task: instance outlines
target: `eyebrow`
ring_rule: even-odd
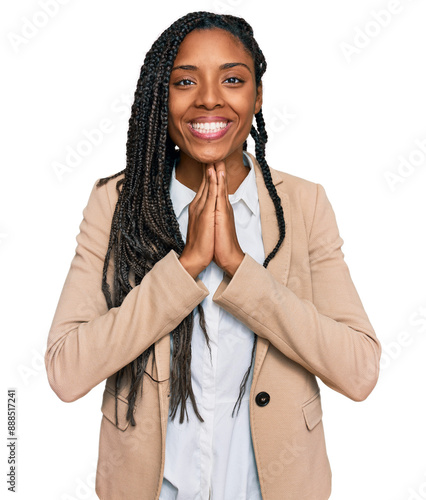
[[[227,63],[223,64],[218,68],[221,70],[228,69],[237,66],[243,66],[248,69],[249,72],[252,73],[251,69],[246,64],[239,62],[235,62],[231,63]],[[194,71],[197,71],[199,68],[197,66],[191,65],[179,65],[181,66],[177,66],[173,67],[171,71],[173,71],[179,69]]]

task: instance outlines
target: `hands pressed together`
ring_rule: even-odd
[[[232,277],[244,257],[244,253],[239,245],[236,233],[233,209],[228,197],[225,163],[222,161],[212,164],[205,165],[203,178],[195,197],[188,207],[188,227],[185,247],[179,259],[181,263],[189,273],[195,279],[198,274],[209,265],[212,260],[231,277]]]

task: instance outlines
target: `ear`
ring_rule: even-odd
[[[260,111],[263,101],[263,93],[262,80],[258,85],[256,93],[255,109],[254,113],[256,114]]]

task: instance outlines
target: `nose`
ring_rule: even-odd
[[[205,80],[204,82],[199,82],[195,99],[195,107],[201,107],[207,109],[213,109],[217,107],[223,107],[224,102],[220,86],[220,84],[212,80]]]

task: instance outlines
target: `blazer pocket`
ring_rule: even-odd
[[[103,399],[102,403],[101,410],[106,419],[108,420],[115,426],[122,431],[126,430],[130,422],[126,418],[127,413],[129,405],[127,400],[123,395],[118,394],[117,399],[117,413],[118,423],[116,426],[116,419],[115,394],[113,390],[106,384],[103,395]],[[136,409],[136,405],[134,406],[134,413]]]
[[[322,408],[321,404],[320,391],[318,391],[306,402],[302,406],[302,410],[306,424],[308,429],[311,430],[321,421],[323,415]]]

